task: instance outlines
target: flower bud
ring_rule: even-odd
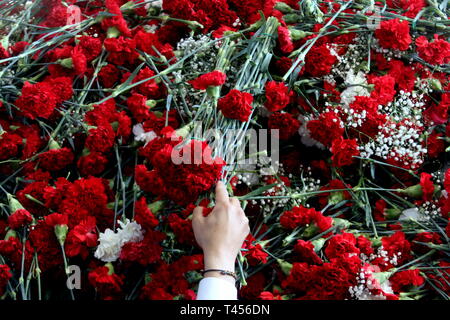
[[[50,150],[61,149],[60,145],[52,138],[50,138],[49,147]]]
[[[326,239],[322,238],[318,238],[320,239],[317,239],[313,241],[310,242],[312,243],[314,247],[314,251],[317,252],[319,252],[322,248],[324,245],[326,241]]]
[[[61,59],[58,61],[60,65],[66,68],[71,69],[73,68],[73,62],[72,58],[64,58],[66,59]]]
[[[337,227],[338,229],[343,230],[348,228],[352,225],[351,224],[348,220],[339,218],[333,218],[333,225]]]
[[[120,36],[121,34],[121,32],[115,27],[109,27],[107,31],[107,38],[116,38]]]
[[[61,246],[64,245],[64,241],[65,242],[68,230],[68,226],[66,225],[55,225],[54,230],[55,233],[59,243],[60,243]]]
[[[210,96],[211,98],[218,99],[220,96],[220,87],[218,86],[209,86],[206,91],[209,97]]]
[[[164,209],[165,201],[161,200],[160,201],[156,201],[148,205],[148,207],[151,212],[155,214],[159,212],[163,207]]]
[[[289,275],[291,270],[293,266],[292,264],[287,262],[287,261],[281,259],[277,259],[277,262],[280,266],[283,273],[287,276]]]
[[[15,238],[17,237],[17,233],[14,230],[10,229],[6,234],[4,240],[7,240],[12,237]]]
[[[420,184],[416,184],[416,185],[408,187],[409,188],[397,190],[399,191],[399,192],[408,196],[412,198],[420,199],[423,195],[423,191],[422,188]],[[434,193],[438,192],[440,189],[440,187],[438,185],[434,185]]]
[[[295,41],[302,39],[307,36],[312,34],[311,32],[307,32],[293,28],[289,28],[290,33],[291,37],[292,40]]]
[[[191,122],[183,127],[176,130],[176,135],[179,137],[186,138],[189,133],[190,133],[193,128],[194,124],[195,123]]]
[[[255,31],[257,30],[263,25],[264,21],[263,19],[259,19],[259,20],[252,24],[249,28],[250,31]]]
[[[287,23],[285,24],[292,24],[296,23],[301,22],[301,18],[302,19],[300,15],[293,13],[291,14],[287,14],[283,16],[283,20]]]
[[[156,106],[157,105],[157,101],[155,100],[147,100],[146,103],[146,107],[147,105],[150,109]]]
[[[8,201],[11,212],[12,213],[13,213],[20,209],[24,209],[24,208],[18,200],[12,195],[8,193],[7,196]]]
[[[109,262],[105,264],[105,267],[107,267],[109,271],[108,274],[109,275],[115,274],[114,273],[114,267],[112,263],[110,262]]]
[[[302,234],[302,237],[310,238],[318,233],[319,229],[315,224],[310,224],[304,231]]]
[[[381,284],[382,284],[388,280],[396,271],[395,268],[393,271],[391,268],[391,271],[384,272],[380,272],[372,273],[373,278],[375,278]]]
[[[385,215],[388,220],[396,220],[401,215],[402,211],[400,209],[396,208],[393,208],[389,209],[385,209],[384,211]]]
[[[129,1],[127,2],[121,6],[120,5],[120,10],[123,11],[125,11],[130,10],[134,8],[135,4],[133,1]]]
[[[440,91],[442,90],[442,86],[441,82],[438,79],[432,78],[428,80],[429,84],[433,90]]]
[[[293,9],[287,4],[283,2],[277,2],[274,7],[274,9],[275,9],[282,12],[283,13],[290,13],[294,12],[294,9]]]

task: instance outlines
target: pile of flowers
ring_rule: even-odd
[[[0,1],[0,299],[195,299],[204,259],[195,241],[191,221],[193,208],[203,205],[205,215],[214,207],[213,187],[220,178],[227,182],[229,192],[241,200],[252,229],[237,259],[240,298],[250,300],[326,299],[345,300],[450,299],[450,167],[448,159],[450,136],[449,110],[450,102],[450,26],[446,1],[278,0],[83,0]],[[267,132],[274,147],[251,151],[250,132]]]

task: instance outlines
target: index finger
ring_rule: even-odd
[[[227,203],[229,203],[229,197],[228,192],[225,185],[222,181],[219,181],[216,185],[216,202]]]

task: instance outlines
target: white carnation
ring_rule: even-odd
[[[301,125],[298,131],[301,138],[302,143],[307,146],[310,147],[314,146],[320,149],[325,149],[325,146],[311,137],[309,129],[307,127],[307,123],[309,120],[303,116],[299,116],[298,119],[301,123]]]
[[[133,133],[135,136],[135,141],[142,141],[146,143],[146,144],[151,141],[157,137],[156,133],[153,131],[145,132],[145,131],[142,124],[137,124],[133,126]]]
[[[161,8],[162,6],[162,2],[164,1],[160,0],[155,0],[148,3],[145,5],[146,9],[149,9],[150,7]]]
[[[365,86],[367,85],[367,81],[364,73],[360,71],[355,75],[352,69],[346,75],[345,83],[347,87],[340,95],[341,99],[341,103],[343,103],[346,107],[354,101],[356,96],[369,96],[370,94]]]
[[[125,243],[132,242],[140,242],[143,238],[143,232],[142,228],[139,224],[135,222],[130,222],[127,218],[125,222],[119,221],[120,228],[118,228],[116,232],[110,229],[106,229],[104,233],[100,233],[99,238],[99,244],[96,250],[94,255],[96,258],[105,262],[112,262],[116,261],[119,257],[121,252],[122,247]]]
[[[99,238],[100,243],[95,252],[94,256],[99,259],[105,262],[111,262],[115,261],[119,258],[121,250],[122,244],[121,238],[119,233],[116,233],[110,229],[106,229],[104,233],[100,233]]]
[[[142,240],[143,240],[143,231],[141,225],[135,222],[131,222],[127,219],[126,218],[126,222],[119,221],[119,224],[121,228],[118,233],[121,235],[122,242],[123,244],[129,242],[138,242]]]
[[[400,221],[409,220],[421,221],[425,220],[424,216],[421,214],[420,213],[418,208],[414,207],[415,208],[410,208],[403,211],[402,212],[399,218]]]

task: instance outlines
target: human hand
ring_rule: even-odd
[[[208,216],[204,217],[202,213],[202,207],[197,207],[194,209],[192,222],[194,234],[198,245],[203,249],[205,269],[220,269],[234,272],[236,258],[245,239],[250,232],[248,220],[237,198],[230,198],[223,182],[219,181],[216,186],[216,204],[214,208]],[[216,276],[217,277],[222,276],[217,272],[207,272],[204,277]],[[234,282],[231,277],[225,277],[228,279]]]

